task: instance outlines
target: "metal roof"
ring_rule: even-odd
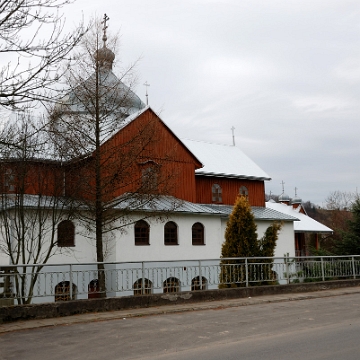
[[[52,208],[65,209],[71,206],[71,201],[63,197],[57,197],[38,195],[32,195],[26,194],[22,195],[12,194],[2,194],[3,198],[0,204],[0,210],[10,210],[14,208],[19,206],[23,207],[27,209],[35,209],[43,208],[41,209]]]
[[[266,172],[265,172],[236,146],[222,145],[198,141],[186,139],[180,139],[183,143],[204,165],[204,167],[195,171],[195,175],[215,176],[259,180],[272,180]]]
[[[230,215],[233,209],[233,205],[203,204],[198,204],[175,198],[176,197],[162,195],[155,199],[149,199],[147,202],[146,198],[141,198],[136,195],[132,197],[128,194],[124,194],[124,201],[120,201],[117,207],[119,209],[130,209],[134,211],[145,211],[164,212],[211,215],[217,215],[222,217],[226,217]],[[265,207],[251,207],[253,213],[256,220],[285,221],[298,221],[298,217],[285,214],[275,210],[269,209]]]
[[[295,216],[288,215],[275,210],[264,207],[253,206],[251,209],[254,216],[256,220],[260,220],[281,221],[298,221],[299,219]],[[219,212],[223,215],[229,216],[233,210],[233,206],[225,205],[210,204],[208,205],[203,205]]]
[[[141,211],[164,212],[178,213],[199,214],[218,215],[222,214],[218,210],[209,208],[206,205],[198,204],[179,199],[172,196],[162,195],[157,196],[159,197],[154,198],[146,196],[140,196],[137,194],[130,194],[128,193],[121,196],[116,200],[117,204],[115,208],[120,209],[127,209],[131,211]]]
[[[213,215],[223,217],[228,217],[231,213],[234,207],[230,205],[208,204],[198,204],[176,198],[171,196],[161,195],[155,198],[145,195],[133,194],[127,193],[114,200],[115,205],[114,209],[130,211],[134,211],[174,213],[208,215]],[[288,214],[271,208],[261,207],[250,207],[256,220],[285,221],[295,221],[294,226],[299,223],[299,218],[305,217],[324,227],[322,231],[318,229],[317,232],[331,232],[331,229],[326,227],[305,215],[300,213]],[[68,205],[71,205],[66,198],[59,198],[46,196],[30,195],[24,195],[23,200],[23,206],[28,209],[47,208],[53,208],[66,209]],[[16,200],[16,195],[8,195],[2,204],[0,204],[0,210],[10,209],[18,205],[18,200]],[[77,204],[81,207],[86,211],[86,207]],[[278,206],[283,204],[274,204]]]

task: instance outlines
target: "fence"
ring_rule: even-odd
[[[360,256],[336,257],[325,257],[241,258],[234,258],[154,262],[104,263],[104,270],[98,270],[98,263],[20,265],[2,266],[0,275],[2,279],[0,283],[3,287],[0,304],[8,304],[9,299],[15,304],[38,303],[94,298],[104,296],[111,297],[115,296],[138,295],[154,293],[171,293],[183,291],[191,291],[231,287],[248,286],[272,284],[285,284],[293,282],[323,281],[332,279],[353,278],[360,277]],[[99,284],[100,271],[105,279],[105,289]]]

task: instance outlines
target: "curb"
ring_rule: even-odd
[[[349,288],[319,290],[320,291],[292,294],[268,295],[258,296],[254,298],[244,298],[205,302],[201,303],[174,305],[165,305],[157,307],[142,308],[96,313],[78,314],[65,317],[59,317],[47,319],[39,319],[22,321],[18,321],[10,323],[0,324],[0,335],[6,333],[47,327],[71,325],[102,321],[118,320],[138,317],[171,314],[194,311],[209,310],[216,310],[235,307],[294,301],[308,300],[327,297],[341,296],[355,294],[360,294],[360,288],[357,287],[353,288]]]

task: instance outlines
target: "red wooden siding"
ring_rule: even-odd
[[[149,164],[158,168],[158,192],[192,202],[196,202],[195,181],[195,169],[200,168],[201,164],[197,160],[156,115],[150,109],[126,126],[101,146],[101,176],[105,185],[107,200],[127,192],[137,192],[141,188],[142,170]],[[68,178],[69,190],[76,191],[79,196],[91,199],[94,195],[94,173],[94,157],[92,157],[76,172]],[[80,165],[73,164],[72,167]]]
[[[197,203],[212,204],[212,184],[218,184],[222,189],[222,204],[233,205],[238,194],[241,186],[245,186],[248,190],[248,197],[251,206],[265,206],[265,189],[263,181],[250,180],[246,180],[216,177],[196,176],[196,191],[197,195],[196,200]]]
[[[212,185],[216,183],[222,187],[222,204],[233,205],[242,185],[248,189],[249,203],[254,206],[265,206],[264,181],[245,180],[199,176],[195,176],[195,170],[201,168],[201,163],[181,142],[150,108],[124,127],[102,145],[100,154],[103,201],[108,201],[125,193],[143,191],[142,180],[144,169],[151,166],[156,168],[157,181],[158,185],[156,192],[192,202],[212,204]],[[23,181],[25,192],[29,194],[62,195],[66,184],[65,194],[89,200],[95,199],[95,158],[93,154],[80,161],[73,161],[65,165],[59,163],[34,161],[23,164],[17,162],[0,164],[3,175],[8,167],[15,170],[15,188],[12,192],[19,192],[20,182],[20,173],[26,169]],[[4,193],[4,175],[0,182]],[[64,172],[66,178],[64,182]]]
[[[24,162],[16,161],[0,164],[0,172],[2,175],[1,182],[1,193],[22,193],[36,195],[34,194],[39,194],[47,196],[51,196],[55,195],[58,196],[62,195],[63,189],[63,173],[60,165],[48,162],[30,161]]]

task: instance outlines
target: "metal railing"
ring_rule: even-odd
[[[2,266],[0,275],[1,279],[0,285],[4,286],[0,291],[0,305],[8,305],[9,301],[14,304],[37,303],[93,298],[105,296],[109,297],[158,293],[172,293],[182,291],[191,291],[232,287],[245,287],[257,285],[278,284],[288,284],[292,282],[324,281],[333,279],[356,278],[360,277],[360,256],[345,256],[331,257],[327,256],[307,257],[297,257],[291,258],[286,256],[281,258],[231,258],[200,260],[131,262],[123,263],[119,262],[103,263],[104,270],[98,270],[98,263],[17,265]],[[98,279],[104,279],[103,283]]]

